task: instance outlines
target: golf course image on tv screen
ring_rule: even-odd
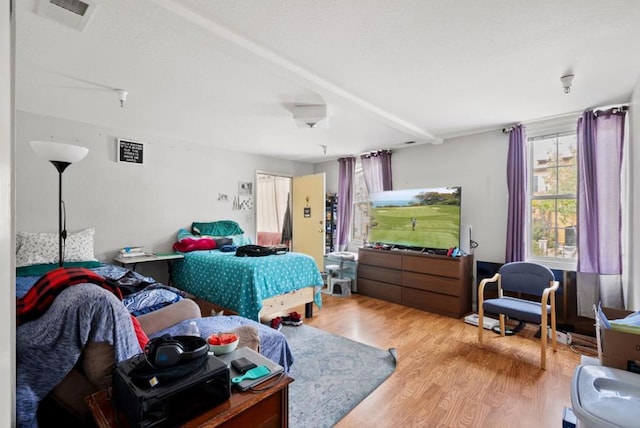
[[[432,249],[445,249],[459,246],[460,230],[461,187],[445,187],[441,188],[429,188],[375,192],[370,194],[371,207],[368,240],[372,243]]]

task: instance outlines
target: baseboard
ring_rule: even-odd
[[[496,326],[499,326],[499,320],[494,319],[483,315],[483,328],[489,330]],[[466,316],[464,319],[465,322],[472,325],[478,326],[478,314],[474,313]]]

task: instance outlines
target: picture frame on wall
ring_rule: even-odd
[[[251,196],[253,193],[253,183],[249,182],[240,182],[239,185],[239,189],[238,194],[241,196]]]
[[[144,159],[145,144],[144,142],[128,139],[118,138],[116,146],[116,159],[118,163],[127,163],[140,165],[144,165],[145,157]]]

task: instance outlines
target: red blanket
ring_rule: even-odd
[[[37,280],[36,282],[22,298],[16,299],[16,326],[37,318],[44,314],[54,300],[66,287],[78,284],[91,283],[98,285],[110,291],[121,300],[123,299],[120,289],[108,283],[105,278],[86,268],[74,267],[59,267],[47,273]],[[137,320],[132,314],[131,318],[139,343],[143,350],[148,340],[148,339]]]
[[[188,252],[202,250],[211,250],[216,248],[216,243],[215,239],[209,238],[203,238],[197,239],[189,238],[185,238],[173,244],[174,251],[183,252]]]

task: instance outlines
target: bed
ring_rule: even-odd
[[[237,257],[234,252],[225,252],[215,249],[213,250],[195,251],[184,253],[184,259],[178,260],[174,263],[172,274],[173,283],[176,287],[202,299],[233,310],[243,317],[257,321],[267,320],[278,314],[287,314],[292,308],[305,304],[305,317],[312,317],[314,302],[320,309],[322,305],[321,292],[323,281],[314,259],[306,254],[290,252],[260,257]]]
[[[124,296],[122,302],[127,311],[132,315],[137,317],[157,310],[183,299],[188,298],[189,294],[175,287],[156,282],[154,278],[145,276],[120,266],[103,263],[99,263],[95,266],[88,269],[109,280],[119,288]],[[293,360],[286,340],[282,334],[268,327],[239,315],[231,316],[212,316],[195,319],[200,329],[201,336],[206,337],[212,333],[226,331],[242,325],[250,325],[258,328],[260,339],[261,353],[269,358],[282,365],[287,372]],[[38,279],[41,275],[21,275],[16,277],[16,298],[22,298]],[[166,334],[177,335],[186,334],[187,326],[190,320],[185,320],[175,325],[159,331],[149,336],[151,338]],[[45,271],[53,269],[58,265],[42,270]]]
[[[309,318],[313,315],[313,303],[320,309],[322,305],[321,290],[324,284],[321,274],[313,258],[306,254],[282,251],[277,254],[259,257],[237,257],[234,249],[251,243],[237,223],[230,220],[220,220],[212,222],[192,222],[191,230],[179,229],[174,250],[184,253],[184,259],[177,260],[173,265],[172,276],[173,285],[201,299],[232,310],[244,317],[258,322],[267,321],[278,315],[286,315],[297,306],[305,305],[305,316]]]

